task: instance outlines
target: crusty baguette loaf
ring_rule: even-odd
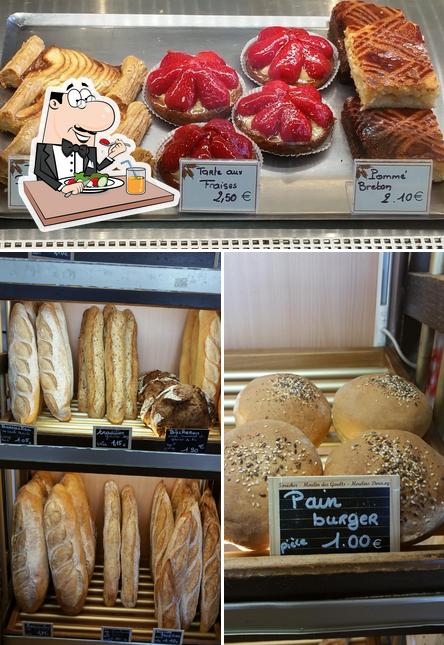
[[[30,301],[24,301],[22,303],[35,330],[37,313],[38,313],[39,304],[38,302]]]
[[[52,474],[46,471],[35,471],[32,476],[32,479],[40,484],[46,496],[48,496],[54,484],[54,480]]]
[[[45,489],[39,482],[31,480],[19,490],[14,507],[13,514],[11,549],[11,565],[13,589],[20,610],[30,613],[37,611],[44,601],[49,581],[49,572],[45,538],[43,527],[43,512],[46,496]]]
[[[138,512],[136,500],[132,486],[127,485],[121,490],[122,513],[121,552],[121,574],[122,578],[121,589],[121,600],[124,607],[135,607],[137,602],[138,592],[138,583],[140,552],[140,537],[138,521]]]
[[[125,414],[125,400],[126,398],[124,373],[125,375],[124,360],[125,354],[124,350],[125,346],[125,318],[124,313],[114,308],[107,315],[105,319],[105,365],[106,387],[106,416],[111,423],[116,424],[122,424]]]
[[[174,529],[174,516],[169,495],[162,480],[156,487],[153,498],[150,522],[150,538],[151,560],[151,571],[154,582],[160,578],[162,566],[165,554]],[[155,586],[155,606],[157,606],[157,595]]]
[[[67,327],[66,319],[63,307],[60,303],[53,303],[59,322],[65,347],[68,360],[68,367],[69,369],[68,374],[71,385],[71,401],[74,395],[74,378],[73,361],[71,348],[69,338]]]
[[[199,387],[217,404],[219,398],[221,374],[220,375],[221,355],[221,333],[220,318],[218,313],[213,311],[199,310],[199,334],[197,344],[197,353],[196,364],[193,383]]]
[[[220,610],[221,557],[220,525],[215,501],[209,489],[206,489],[201,498],[200,507],[202,522],[203,546],[202,554],[203,558],[203,564],[200,603],[200,632],[209,632],[216,621]]]
[[[123,313],[125,320],[125,337],[124,358],[125,362],[124,369],[124,376],[126,389],[125,406],[125,419],[137,419],[137,399],[139,367],[138,365],[137,342],[137,324],[133,313],[127,308]]]
[[[180,590],[180,606],[181,628],[187,630],[190,626],[196,614],[200,594],[202,575],[202,530],[201,517],[198,504],[195,500],[189,505],[190,525],[190,537],[187,552],[187,562],[186,573],[179,582],[175,580],[176,587]]]
[[[194,384],[196,376],[197,360],[198,349],[199,331],[199,310],[196,310],[196,314],[194,317],[194,323],[192,327],[191,334],[190,361],[190,372],[189,376],[190,384]]]
[[[163,563],[160,577],[155,582],[155,596],[157,597],[156,614],[159,627],[167,629],[181,629],[180,614],[180,599],[175,587],[173,567],[171,559],[166,559]]]
[[[57,483],[53,488],[45,505],[44,512],[44,528],[49,562],[57,600],[63,612],[69,615],[76,615],[80,612],[84,605],[88,589],[88,574],[77,515],[70,495],[65,487]]]
[[[36,321],[38,357],[41,384],[45,401],[51,413],[60,421],[69,421],[71,417],[71,387],[69,359],[63,331],[60,324],[57,312],[53,304],[49,303],[44,303],[39,310]]]
[[[80,474],[76,473],[66,473],[61,481],[71,496],[72,502],[78,518],[80,529],[81,539],[85,557],[89,580],[91,579],[94,571],[96,548],[96,528],[93,519],[86,490],[83,480]]]
[[[171,495],[171,501],[173,513],[176,518],[180,515],[187,499],[191,498],[198,502],[200,499],[200,489],[198,480],[184,479],[179,479],[175,480]]]
[[[24,306],[20,303],[16,303],[12,309],[9,322],[8,349],[9,370],[8,375],[11,403],[11,410],[15,420],[25,424],[33,423],[39,414],[41,394],[37,347],[35,331]]]
[[[104,490],[104,515],[103,538],[104,568],[104,587],[103,592],[104,604],[107,606],[114,606],[118,595],[121,568],[120,563],[121,539],[121,506],[119,489],[114,481],[110,480],[105,483]]]
[[[78,342],[78,388],[77,392],[78,400],[78,408],[80,412],[86,412],[87,408],[87,378],[85,354],[85,331],[90,309],[86,309],[83,314]]]
[[[88,310],[84,334],[84,354],[86,378],[86,410],[89,417],[96,418],[103,418],[106,410],[105,381],[104,331],[104,323],[102,311],[98,307],[94,306]]]
[[[188,312],[184,328],[182,340],[179,375],[179,378],[182,383],[188,384],[192,384],[192,376],[193,366],[191,357],[193,344],[193,332],[195,329],[198,318],[198,309],[190,309]]]

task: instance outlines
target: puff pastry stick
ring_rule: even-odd
[[[44,41],[36,35],[33,35],[23,43],[18,51],[14,55],[5,65],[0,71],[0,85],[5,88],[10,87],[16,88],[20,85],[23,76],[26,71],[38,57],[45,47]]]
[[[39,117],[37,117],[28,121],[24,124],[20,131],[6,148],[0,153],[0,181],[7,184],[8,176],[8,158],[15,155],[29,155],[32,139],[37,136],[39,125]]]
[[[125,114],[121,121],[118,129],[113,135],[121,134],[133,140],[138,147],[151,124],[152,118],[148,108],[140,101],[135,101],[129,104]]]
[[[134,56],[130,55],[123,59],[121,66],[121,77],[107,92],[107,96],[116,102],[120,109],[126,106],[135,100],[141,88],[145,76],[147,72],[147,68],[142,60]]]

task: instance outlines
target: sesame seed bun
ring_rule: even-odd
[[[318,453],[313,445],[301,430],[281,421],[256,420],[248,423],[232,431],[225,436],[224,457],[225,462],[224,473],[225,480],[224,497],[224,522],[225,538],[233,543],[252,549],[266,549],[269,545],[268,516],[268,486],[267,481],[269,476],[298,476],[322,474],[322,466]]]
[[[406,379],[394,374],[377,374],[358,377],[348,382],[337,391],[332,410],[333,423],[336,431],[340,438],[344,440],[353,438],[370,429],[382,430],[395,428],[413,433],[421,437],[427,432],[432,420],[432,410],[424,394],[412,383]]]
[[[410,543],[419,541],[431,533],[444,522],[444,458],[416,435],[408,432],[395,430],[368,431],[353,440],[345,442],[332,451],[325,465],[325,475],[400,475],[400,501],[401,543]]]
[[[237,427],[253,420],[264,419],[279,420],[293,425],[302,430],[314,445],[318,446],[328,434],[331,422],[330,407],[326,398],[318,388],[308,380],[295,374],[282,373],[269,375],[257,378],[250,382],[239,394],[235,402],[234,411]]]

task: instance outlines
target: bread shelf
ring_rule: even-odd
[[[132,627],[132,641],[152,642],[152,629],[158,625],[154,612],[154,587],[149,568],[141,567],[139,574],[139,592],[137,606],[131,609],[123,607],[118,597],[115,607],[106,607],[103,603],[103,565],[96,565],[93,577],[89,586],[88,595],[84,608],[78,616],[67,616],[62,614],[56,602],[55,596],[49,593],[45,603],[34,615],[21,612],[16,606],[12,611],[7,625],[4,631],[4,640],[8,643],[8,636],[22,636],[22,621],[53,623],[54,639],[63,638],[101,640],[101,626],[120,627]],[[216,644],[219,640],[214,633],[200,633],[198,616],[185,634],[184,642],[197,645]],[[35,638],[29,641],[34,642]]]

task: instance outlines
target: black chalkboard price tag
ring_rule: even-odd
[[[93,448],[100,448],[111,449],[115,448],[120,449],[131,449],[132,441],[132,428],[128,427],[112,426],[94,426],[93,431]]]
[[[132,642],[132,629],[130,628],[101,627],[101,640],[104,642]]]
[[[209,434],[209,429],[199,429],[187,428],[179,429],[171,428],[166,431],[165,444],[165,450],[171,452],[194,453],[205,453]]]
[[[399,476],[382,476],[293,477],[270,477],[268,481],[269,504],[270,540],[271,555],[293,555],[400,551],[400,541]]]
[[[153,634],[152,643],[172,645],[182,645],[183,642],[184,630],[174,629],[169,630],[165,629],[157,628],[153,628]]]
[[[51,623],[35,622],[23,622],[22,625],[23,632],[23,636],[28,637],[51,638],[53,637],[53,626]]]
[[[33,445],[37,445],[37,431],[36,426],[5,422],[0,422],[0,443],[5,444],[12,444]]]

